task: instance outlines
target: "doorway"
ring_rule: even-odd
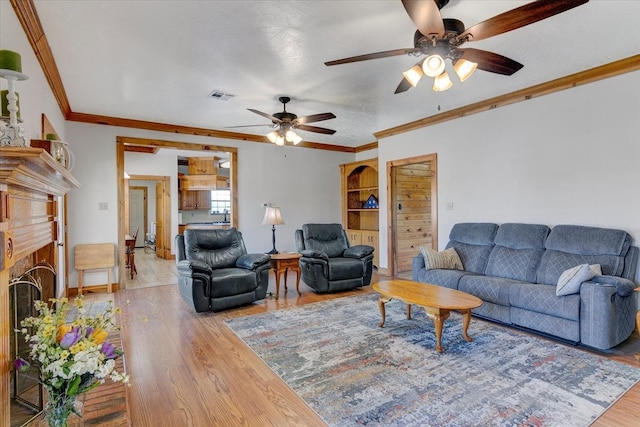
[[[180,142],[141,138],[118,136],[116,144],[116,165],[118,185],[118,232],[118,282],[122,287],[126,286],[126,259],[124,239],[129,227],[129,179],[151,179],[162,178],[162,196],[155,199],[165,208],[156,210],[165,212],[165,216],[156,221],[156,256],[168,260],[173,258],[171,251],[171,233],[177,229],[177,224],[171,224],[171,210],[169,176],[163,177],[151,177],[132,174],[128,180],[125,174],[125,151],[146,154],[151,157],[160,150],[166,149],[182,151],[208,153],[223,152],[228,155],[230,165],[229,182],[231,193],[231,209],[229,216],[231,226],[238,227],[238,172],[238,159],[237,148],[233,147]],[[149,197],[153,197],[150,193]]]
[[[419,247],[425,245],[437,249],[437,154],[428,155],[387,162],[387,179],[389,184],[388,205],[388,215],[390,227],[389,244],[388,250],[390,275],[411,278],[412,263],[413,259],[419,252]]]
[[[130,186],[129,197],[130,227],[129,235],[132,235],[136,229],[138,230],[135,247],[139,248],[144,246],[145,238],[148,232],[148,191],[146,186]]]

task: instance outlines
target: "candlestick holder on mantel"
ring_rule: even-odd
[[[15,91],[15,82],[28,79],[27,75],[22,73],[21,64],[21,59],[18,53],[5,50],[0,50],[0,77],[7,79],[7,100],[8,122],[4,114],[0,119],[0,146],[29,146],[28,142],[24,137],[24,130],[18,123],[18,98]]]

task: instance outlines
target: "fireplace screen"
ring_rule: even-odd
[[[42,299],[42,282],[48,283],[55,282],[55,270],[47,263],[40,263],[31,268],[19,277],[11,281],[9,285],[11,324],[11,338],[10,343],[12,360],[19,356],[29,360],[29,347],[23,336],[19,331],[21,327],[21,320],[38,314],[34,307],[34,301]],[[43,410],[43,390],[39,380],[39,368],[33,360],[27,371],[21,372],[14,370],[11,377],[11,426],[24,426]]]

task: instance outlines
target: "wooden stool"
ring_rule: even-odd
[[[83,275],[86,270],[107,270],[107,292],[112,293],[112,284],[111,271],[115,264],[115,244],[111,243],[103,243],[101,244],[83,244],[74,246],[74,262],[75,268],[78,272],[78,294],[82,296],[83,281]]]

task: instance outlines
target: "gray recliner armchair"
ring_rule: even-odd
[[[346,234],[341,224],[304,224],[301,229],[295,231],[295,236],[297,251],[302,254],[300,261],[303,282],[318,292],[323,293],[344,290],[349,290],[368,285],[371,281],[373,266],[373,257],[374,247],[366,245],[350,245]]]
[[[192,309],[197,312],[211,311],[215,312],[229,308],[248,304],[265,298],[268,287],[270,256],[266,254],[248,254],[241,234],[235,227],[228,229],[186,229],[183,235],[177,235],[175,239],[179,289],[182,296]]]

